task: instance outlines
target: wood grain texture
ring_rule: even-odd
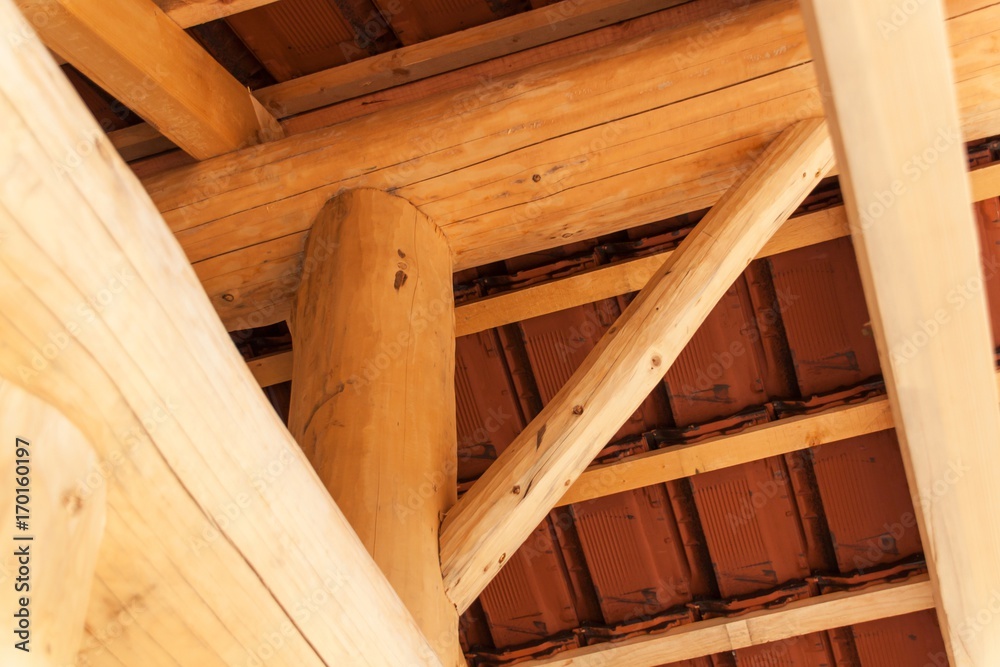
[[[276,0],[155,0],[156,4],[176,23],[183,28],[187,28],[219,19],[269,4]]]
[[[888,401],[883,397],[859,404],[840,407],[820,413],[787,418],[748,428],[738,433],[717,436],[698,443],[651,451],[616,462],[590,467],[582,474],[559,501],[560,506],[688,477],[703,473],[888,429],[893,427]]]
[[[263,132],[274,137],[276,120],[259,117],[259,105],[244,87],[150,0],[103,0],[99,3],[76,0],[18,0],[18,6],[29,17],[48,47],[57,53],[106,91],[141,116],[162,134],[195,158],[203,159],[223,154],[258,143]]]
[[[299,134],[413,100],[477,84],[536,65],[646,35],[678,23],[678,16],[709,16],[743,0],[703,0],[696,8],[689,3],[675,12],[661,9],[678,4],[671,0],[580,0],[553,7],[546,7],[490,22],[491,23],[348,63],[253,91],[254,96],[272,111],[289,134]],[[150,161],[142,167],[159,173],[177,165],[165,159]],[[115,144],[127,141],[129,128],[109,133]],[[537,30],[540,25],[547,25],[544,31]],[[139,158],[138,150],[130,154]]]
[[[852,235],[887,388],[934,589],[938,615],[952,666],[967,667],[996,664],[1000,657],[1000,625],[978,619],[995,617],[995,593],[1000,590],[1000,491],[996,482],[1000,466],[1000,426],[993,346],[977,229],[973,216],[959,112],[940,2],[928,2],[894,22],[892,0],[804,1],[803,6],[819,75],[830,95],[824,98],[834,135]]]
[[[312,232],[307,253],[307,267],[290,324],[295,348],[289,427],[342,512],[439,655],[443,664],[455,667],[465,664],[458,638],[458,614],[444,593],[439,558],[440,518],[457,500],[454,313],[450,251],[440,231],[408,202],[375,189],[345,192],[324,206]]]
[[[557,394],[492,465],[446,517],[441,532],[441,560],[446,590],[461,612],[467,608],[542,519],[656,385],[723,294],[833,165],[833,153],[823,120],[801,121],[778,137],[751,171],[710,211],[648,283]]]
[[[72,423],[51,406],[9,382],[0,379],[0,474],[5,482],[0,500],[0,520],[10,541],[16,517],[27,521],[27,530],[14,532],[14,540],[5,545],[0,558],[0,584],[4,588],[0,610],[13,631],[18,620],[14,614],[20,610],[19,597],[28,598],[30,631],[25,652],[15,648],[15,643],[26,639],[10,632],[0,647],[0,662],[9,667],[60,667],[74,663],[84,632],[84,623],[94,577],[94,571],[104,531],[106,513],[104,489],[88,489],[86,481],[98,472],[98,460],[89,442]],[[20,560],[14,552],[22,547],[28,550],[29,575],[19,574]],[[16,493],[25,488],[27,515],[15,510]],[[18,456],[18,446],[29,452],[25,457]],[[29,483],[22,485],[14,481],[27,476]]]
[[[699,21],[492,80],[470,89],[424,99],[218,160],[151,177],[145,183],[201,275],[213,283],[208,290],[228,327],[252,326],[287,317],[290,296],[308,226],[325,201],[341,189],[362,186],[392,190],[406,197],[441,225],[453,249],[457,269],[556,246],[711,206],[773,137],[797,119],[822,113],[801,17],[795,3],[774,0],[732,12],[724,22]],[[1000,7],[992,4],[952,18],[950,25],[962,100],[964,136],[971,138],[1000,133],[1000,100],[991,92],[1000,82],[1000,67],[990,53],[1000,27]],[[262,254],[281,258],[279,262],[260,264]],[[385,127],[401,128],[387,135]]]
[[[6,131],[0,134],[0,172],[5,174],[0,192],[0,376],[48,402],[66,416],[91,442],[100,461],[110,512],[90,607],[83,651],[92,664],[183,664],[217,666],[253,663],[266,653],[269,665],[440,665],[433,651],[271,408],[215,315],[184,255],[134,176],[123,163],[35,37],[16,45],[0,41],[0,116]],[[31,33],[11,0],[0,0],[0,27],[6,35]],[[93,148],[71,167],[62,164],[66,148],[91,139]]]
[[[551,5],[415,44],[262,89],[257,94],[258,99],[279,117],[291,116],[345,100],[450,71],[531,48],[673,6],[685,0],[575,0],[564,5]]]
[[[855,591],[833,593],[791,602],[778,608],[751,612],[736,618],[719,618],[681,626],[661,633],[569,650],[549,658],[521,663],[527,667],[655,667],[668,662],[689,660],[717,653],[723,653],[859,623],[921,611],[933,607],[932,589],[925,576],[902,583],[888,584]],[[773,658],[776,663],[785,656],[779,643]]]

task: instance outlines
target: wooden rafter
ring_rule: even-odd
[[[214,161],[152,177],[145,183],[188,254],[228,327],[259,326],[285,318],[309,222],[333,193],[358,186],[395,189],[441,225],[454,252],[456,270],[603,234],[711,206],[766,143],[793,121],[823,112],[796,3],[770,0],[733,12],[721,26],[707,33],[703,21],[539,66],[454,95],[432,97]],[[1000,66],[987,54],[1000,26],[1000,7],[991,0],[952,1],[950,26],[963,107],[964,131],[968,139],[1000,133],[1000,100],[990,92],[1000,80]],[[691,50],[691,40],[706,47]],[[388,136],[384,127],[400,128]]]
[[[830,94],[824,97],[835,138],[849,220],[882,367],[932,580],[940,623],[953,667],[992,665],[1000,658],[1000,630],[995,622],[995,596],[1000,587],[1000,487],[1000,419],[991,334],[977,229],[972,214],[963,143],[941,7],[937,2],[922,3],[902,20],[887,20],[898,7],[892,0],[804,0],[803,5],[820,79]]]
[[[123,664],[181,664],[218,666],[249,663],[266,649],[273,665],[440,665],[429,645],[344,518],[273,411],[225,333],[176,242],[127,166],[122,162],[36,38],[17,45],[0,41],[0,112],[5,130],[0,136],[0,170],[5,176],[0,195],[0,306],[0,376],[27,389],[67,416],[93,445],[103,467],[110,512],[101,560],[114,574],[94,585],[94,606],[105,618],[87,626],[106,634],[93,650],[106,651]],[[0,32],[31,36],[30,28],[10,0],[0,0]],[[94,142],[71,168],[62,164],[68,146],[79,146],[83,137]],[[128,618],[109,639],[108,621]],[[280,644],[262,644],[275,632]]]
[[[204,159],[247,147],[265,139],[278,138],[283,133],[277,122],[244,87],[150,0],[103,0],[99,3],[82,0],[17,0],[21,10],[32,19],[46,45],[195,158]]]
[[[792,602],[775,609],[756,611],[737,618],[719,618],[681,626],[659,634],[643,636],[566,651],[550,658],[522,663],[525,667],[651,667],[740,649],[774,643],[773,664],[778,664],[787,651],[780,641],[812,633],[933,608],[932,589],[925,576],[904,583],[886,584],[863,590],[832,593]]]
[[[712,209],[648,283],[561,390],[492,465],[446,517],[441,530],[441,560],[446,590],[461,612],[465,610],[620,427],[660,381],[701,323],[752,259],[833,165],[832,151],[823,121],[802,121],[779,136],[752,170]]]

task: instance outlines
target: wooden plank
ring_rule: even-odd
[[[156,4],[176,23],[183,28],[187,28],[219,19],[269,4],[276,0],[155,0]]]
[[[791,602],[780,608],[755,611],[735,618],[718,618],[676,627],[661,633],[636,637],[618,642],[597,644],[556,654],[549,658],[521,663],[526,667],[651,667],[766,644],[821,631],[931,609],[934,604],[931,586],[925,575],[902,583],[885,584],[866,589],[833,593]]]
[[[299,246],[287,256],[292,264],[300,255],[309,223],[324,202],[339,190],[360,185],[399,190],[445,229],[459,269],[587,238],[711,206],[769,140],[795,120],[822,111],[797,5],[775,0],[737,11],[705,41],[705,23],[678,27],[640,40],[551,63],[461,94],[434,97],[277,142],[271,146],[152,177],[145,182],[194,263],[214,261],[247,269],[258,266],[254,255],[273,243]],[[1000,27],[1000,7],[992,5],[949,21],[958,62],[967,138],[1000,133],[1000,100],[991,92],[1000,82],[1000,68],[990,54]],[[230,294],[231,300],[214,300],[227,321],[259,321],[287,314],[288,297],[277,274],[247,284],[239,271],[217,276],[213,295]],[[707,47],[688,51],[687,46],[701,38]],[[390,138],[380,128],[402,128]],[[648,72],[658,67],[663,76],[650,78]],[[434,132],[447,119],[448,132]],[[229,293],[222,285],[233,279]]]
[[[673,251],[666,251],[640,258],[597,268],[583,273],[462,304],[456,310],[456,335],[466,335],[569,308],[637,291],[641,289]],[[782,226],[758,254],[759,258],[845,236],[849,233],[843,207],[838,206],[792,218]]]
[[[439,230],[407,201],[377,190],[356,190],[334,197],[321,212],[311,234],[307,257],[310,268],[297,293],[291,328],[295,353],[288,425],[330,494],[434,648],[444,666],[466,666],[459,640],[459,617],[444,591],[440,566],[438,533],[442,516],[457,500],[454,304],[450,250]]]
[[[0,557],[0,583],[4,588],[0,609],[12,629],[0,648],[0,662],[11,667],[48,665],[52,667],[74,664],[84,629],[84,620],[105,523],[105,496],[102,489],[84,494],[86,479],[98,473],[98,459],[86,438],[57,410],[9,382],[0,379],[0,474],[5,481],[0,503],[0,517],[7,542]],[[17,521],[25,521],[20,531]]]
[[[993,350],[977,227],[973,218],[965,152],[941,5],[931,1],[893,21],[893,0],[850,0],[836,3],[808,0],[803,6],[820,79],[830,94],[823,97],[833,126],[849,219],[877,344],[933,584],[939,620],[953,666],[993,665],[1000,654],[1000,626],[995,621],[995,596],[1000,587],[1000,491],[995,480],[1000,469],[1000,419]]]
[[[441,563],[447,592],[460,611],[464,611],[582,472],[661,379],[709,312],[778,228],[799,205],[833,165],[832,150],[823,121],[808,120],[791,127],[772,144],[755,167],[704,218],[637,296],[565,385],[446,516],[441,533]]]
[[[285,382],[290,381],[292,376],[292,351],[285,351],[259,357],[247,361],[248,366],[255,379],[262,388]]]
[[[839,407],[816,414],[792,417],[748,428],[738,433],[718,436],[696,443],[647,452],[616,462],[590,467],[576,481],[559,501],[558,506],[566,505],[695,475],[888,429],[893,427],[888,401],[884,398],[876,398],[860,404]]]
[[[244,87],[150,0],[107,0],[98,4],[76,0],[17,0],[21,10],[32,17],[46,45],[109,93],[145,119],[157,130],[198,160],[213,157],[255,144],[262,138],[276,138],[284,135],[277,123],[255,100]]]
[[[111,142],[124,160],[130,161],[176,148],[174,144],[149,124],[144,123],[139,124],[111,132],[108,135]]]
[[[254,96],[279,119],[289,119],[283,125],[289,134],[296,134],[319,127],[323,127],[397,103],[491,81],[498,76],[571,55],[592,50],[626,38],[637,38],[676,23],[676,15],[661,9],[679,4],[681,0],[582,0],[557,6],[548,6],[359,60],[256,90]],[[696,10],[684,8],[684,14],[711,15],[709,5],[703,4]],[[708,0],[717,10],[730,0]],[[109,133],[117,145],[117,136],[126,129]],[[354,99],[353,105],[337,104]]]
[[[258,90],[257,97],[264,106],[282,118],[359,96],[504,56],[680,4],[687,0],[579,0],[565,5],[554,4],[367,58]]]
[[[0,197],[0,331],[0,377],[17,383],[64,413],[91,442],[101,462],[109,507],[114,509],[100,559],[115,571],[96,585],[90,611],[106,619],[127,618],[127,623],[92,625],[96,664],[190,664],[217,666],[261,662],[282,666],[440,664],[413,620],[365,550],[265,398],[216,317],[182,251],[141,188],[35,38],[15,46],[0,42],[0,116],[7,131],[0,133],[0,169],[5,175]],[[10,0],[0,0],[0,26],[5,34],[32,34]],[[91,136],[97,144],[74,169],[58,169],[65,147]]]

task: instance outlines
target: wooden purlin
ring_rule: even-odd
[[[687,56],[683,45],[703,34],[701,23],[536,68],[509,80],[499,78],[486,94],[431,98],[288,139],[254,151],[153,177],[145,182],[199,272],[217,308],[230,329],[258,326],[285,318],[289,294],[298,273],[308,220],[335,191],[359,184],[397,190],[442,226],[454,251],[457,270],[709,207],[738,176],[752,155],[795,119],[822,112],[796,4],[776,0],[753,5],[720,29],[710,46]],[[988,5],[949,20],[964,110],[963,132],[970,138],[1000,133],[1000,103],[989,92],[1000,79],[1000,69],[986,54],[1000,24],[1000,6]],[[646,74],[659,66],[670,86],[661,86]],[[441,119],[447,119],[448,132],[435,132]],[[384,127],[402,128],[387,137]],[[458,103],[464,113],[452,117]]]

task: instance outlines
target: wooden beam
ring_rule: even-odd
[[[885,584],[866,589],[833,593],[791,602],[780,608],[756,611],[734,618],[718,618],[685,625],[652,635],[647,635],[565,651],[548,658],[521,663],[526,667],[651,667],[766,644],[821,631],[925,610],[933,607],[932,589],[926,575],[903,583]]]
[[[275,119],[254,99],[244,87],[150,0],[108,0],[96,3],[79,0],[17,0],[18,6],[32,21],[49,47],[105,90],[149,122],[153,127],[195,158],[203,159],[234,151],[283,134]]]
[[[641,258],[604,266],[579,274],[461,304],[455,308],[457,336],[467,335],[589,303],[638,291],[674,251],[666,251]],[[761,258],[847,236],[850,232],[844,206],[836,206],[790,218],[773,236],[757,256]],[[262,387],[289,381],[291,377],[291,350],[247,361]],[[1000,162],[971,171],[969,175],[974,199],[980,201],[1000,196]]]
[[[460,305],[456,310],[456,327],[458,335],[466,335],[600,300],[639,291],[674,252],[669,250],[640,258],[600,267],[583,273],[496,295]],[[789,219],[767,243],[757,257],[765,257],[848,235],[847,221],[842,205]]]
[[[803,5],[819,75],[828,94],[824,99],[834,132],[847,210],[875,335],[935,593],[939,619],[953,667],[993,665],[1000,656],[1000,628],[993,605],[1000,586],[1000,488],[1000,418],[997,387],[993,374],[993,347],[977,229],[972,213],[965,154],[941,4],[928,1],[894,21],[894,0],[804,0]],[[917,502],[931,496],[934,503]]]
[[[259,357],[246,361],[249,369],[261,387],[266,387],[292,380],[292,351],[285,351]]]
[[[837,407],[814,414],[791,417],[751,427],[737,433],[713,437],[697,443],[672,447],[641,454],[618,461],[589,467],[577,480],[557,504],[562,506],[692,476],[698,474],[789,453],[838,441],[894,428],[888,398],[879,397],[857,404]],[[1000,385],[1000,373],[995,379]]]
[[[108,135],[111,142],[124,160],[129,161],[152,155],[176,148],[172,142],[147,123],[139,123],[139,124],[111,132]]]
[[[658,21],[650,20],[641,26],[630,23],[607,29],[611,24],[659,12],[687,0],[578,0],[572,3],[547,6],[345,64],[256,90],[254,96],[279,119],[317,110],[350,99],[369,97],[374,93],[434,77],[440,80],[432,87],[434,93],[460,88],[463,82],[489,81],[498,74],[524,68],[505,57],[531,49],[533,64],[563,57],[614,41],[624,27],[629,26],[626,34],[640,35],[651,30]],[[130,151],[127,161],[156,154],[169,139],[137,146]],[[108,133],[115,145],[130,143],[130,135],[138,130],[126,128]],[[292,133],[301,125],[316,125],[311,120],[300,117],[288,129]],[[557,42],[561,44],[545,53],[536,47]],[[568,40],[589,31],[594,32],[585,39]],[[476,68],[470,66],[494,60],[489,66]],[[384,95],[377,101],[379,106],[385,106],[388,101]],[[438,76],[446,73],[455,73],[446,77]]]
[[[186,28],[223,18],[269,4],[277,0],[155,0],[156,4],[176,23],[182,28]]]
[[[336,192],[361,186],[396,190],[442,226],[460,269],[604,234],[711,206],[771,139],[795,120],[822,112],[797,3],[771,0],[731,12],[724,20],[699,20],[643,38],[545,64],[450,95],[438,95],[277,142],[270,146],[152,177],[145,182],[203,279],[227,326],[243,328],[286,318],[308,226],[325,201]],[[970,139],[1000,133],[1000,99],[991,93],[1000,82],[1000,66],[988,54],[1000,28],[1000,7],[991,1],[953,2],[950,26],[962,101],[965,136]],[[401,128],[390,137],[380,130],[386,127]]]
[[[535,47],[677,5],[688,0],[578,0],[565,6],[556,4],[504,18],[481,25],[264,88],[257,95],[258,99],[279,117],[286,117],[352,98],[432,76]]]
[[[725,468],[892,428],[893,424],[887,399],[880,397],[855,405],[843,406],[819,413],[792,417],[750,427],[738,433],[714,437],[701,442],[651,451],[611,463],[589,467],[576,481],[557,503],[562,506]]]
[[[52,667],[74,664],[84,630],[84,620],[105,523],[105,497],[102,489],[83,494],[87,478],[98,473],[98,460],[88,441],[63,415],[42,401],[10,383],[0,379],[0,433],[4,441],[0,450],[0,473],[5,481],[4,492],[0,498],[0,517],[9,541],[0,555],[0,583],[4,590],[0,605],[3,616],[13,628],[0,649],[3,665],[48,665]]]
[[[776,139],[759,163],[713,208],[658,271],[558,393],[447,515],[441,532],[441,563],[447,592],[460,611],[464,611],[610,439],[664,375],[709,312],[773,234],[832,167],[832,150],[823,121],[809,120],[795,125]]]
[[[450,251],[438,228],[406,200],[375,190],[349,191],[329,201],[313,228],[306,259],[310,267],[297,295],[291,326],[295,349],[289,427],[331,495],[446,666],[466,665],[458,637],[459,617],[444,592],[439,557],[440,518],[457,500],[454,310]]]
[[[217,666],[267,661],[269,665],[440,665],[433,651],[275,414],[224,331],[177,244],[139,185],[35,38],[17,45],[0,41],[0,119],[0,170],[5,176],[0,196],[0,376],[27,389],[66,415],[92,443],[101,463],[111,509],[107,539],[117,573],[95,585],[93,606],[129,620],[114,627],[93,625],[103,664],[191,664]],[[0,28],[4,34],[32,34],[10,0],[0,0]],[[74,169],[58,169],[67,148],[85,137],[97,142]],[[132,603],[139,608],[123,616],[116,613]]]

